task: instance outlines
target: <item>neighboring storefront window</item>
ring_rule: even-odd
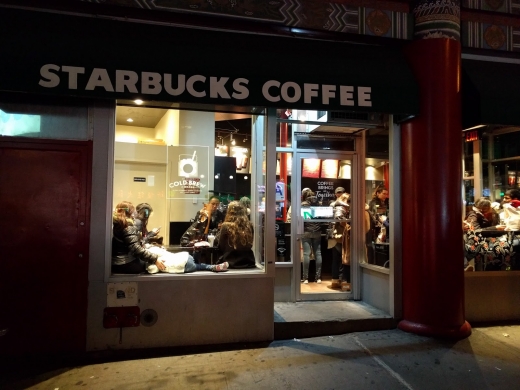
[[[18,102],[14,99],[0,102],[0,136],[7,136],[49,139],[76,140],[89,140],[88,127],[88,110],[86,105],[76,105],[69,99],[67,102],[59,98],[45,97],[45,103],[33,101],[26,99],[22,102]]]
[[[520,218],[517,222],[517,203],[512,201],[519,193],[520,187],[520,130],[509,127],[496,127],[488,126],[483,133],[482,139],[477,139],[469,143],[465,141],[464,150],[465,175],[464,180],[465,196],[464,243],[465,257],[464,266],[466,271],[507,271],[520,269],[520,262],[517,257],[520,250],[519,240],[520,226]],[[481,172],[481,176],[473,174],[470,178],[467,166],[469,161],[473,162],[472,166],[475,172]]]
[[[146,241],[148,245],[161,246],[174,256],[186,251],[196,262],[213,266],[227,262],[230,270],[263,270],[263,235],[265,191],[265,180],[261,170],[265,164],[263,155],[257,157],[254,152],[255,145],[264,145],[264,117],[247,114],[232,114],[134,106],[117,106],[116,114],[113,208],[117,211],[117,205],[124,201],[131,202],[134,206],[145,205],[154,211],[148,217],[144,233],[159,230],[158,234]],[[254,228],[252,232],[229,232],[231,224],[242,218],[242,212]],[[117,273],[118,268],[113,266],[112,273]],[[223,223],[227,234],[224,240]],[[241,234],[245,235],[247,240],[242,239]]]

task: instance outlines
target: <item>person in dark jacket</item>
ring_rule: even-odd
[[[134,220],[135,225],[141,233],[142,240],[141,241],[143,246],[148,243],[156,243],[162,245],[162,237],[158,236],[160,228],[155,228],[150,231],[149,232],[147,227],[149,218],[153,212],[153,209],[151,205],[147,203],[140,203],[135,207]]]
[[[302,279],[304,284],[308,284],[308,279],[311,249],[312,249],[316,263],[316,267],[315,282],[319,284],[321,281],[322,255],[321,254],[321,227],[324,223],[316,222],[304,222],[304,234],[301,239],[303,250],[303,272]],[[312,190],[308,189],[302,193],[302,198],[301,207],[310,207],[318,204],[315,194]]]
[[[207,235],[210,233],[216,235],[222,224],[224,219],[224,213],[219,210],[220,201],[217,196],[212,196],[200,211],[198,211],[191,225],[182,236],[179,244],[184,247],[193,246],[198,241],[205,240]],[[197,257],[195,261],[198,261]]]
[[[112,257],[112,273],[137,274],[146,271],[147,266],[155,264],[161,270],[165,269],[164,261],[157,255],[147,250],[142,246],[140,230],[135,224],[134,216],[135,208],[131,202],[123,201],[117,205],[113,217]]]
[[[230,268],[251,268],[256,267],[254,255],[252,249],[254,234],[253,224],[249,221],[246,209],[239,201],[233,201],[229,203],[225,219],[220,230],[215,239],[215,246],[217,246],[222,254],[219,258],[219,263],[228,262]]]
[[[485,228],[496,225],[496,221],[494,224],[492,217],[491,219],[486,218],[486,214],[490,213],[491,207],[491,201],[486,198],[479,198],[471,209],[468,213],[465,220],[468,226],[469,226],[474,230]]]
[[[336,243],[332,248],[332,266],[331,270],[332,282],[328,287],[332,289],[340,289],[346,292],[351,291],[350,278],[350,225],[347,221],[350,216],[350,208],[349,203],[351,202],[350,195],[345,192],[334,202],[330,205],[333,207],[334,218],[340,221],[333,223],[332,238],[336,239]]]

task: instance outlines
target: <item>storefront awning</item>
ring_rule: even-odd
[[[413,76],[399,47],[366,45],[348,43],[180,28],[97,18],[24,11],[3,8],[0,17],[0,48],[3,52],[0,76],[0,90],[115,99],[135,99],[235,106],[277,107],[322,110],[338,110],[413,115],[419,112],[419,91]]]
[[[520,125],[520,63],[510,63],[462,59],[462,115],[463,129],[481,125]]]

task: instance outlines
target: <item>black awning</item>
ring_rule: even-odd
[[[0,90],[117,99],[134,99],[138,97],[148,100],[225,105],[298,108],[374,112],[397,114],[417,114],[419,110],[419,94],[417,85],[400,47],[368,45],[294,38],[191,29],[68,15],[54,14],[3,8],[0,14],[0,49],[3,55],[0,65]],[[173,91],[177,85],[192,76],[192,83],[182,91]],[[145,79],[148,87],[142,86]],[[186,79],[179,81],[179,75]]]
[[[462,59],[462,77],[461,81],[462,99],[462,116],[463,130],[478,125],[520,125],[520,64],[489,61],[483,61]]]

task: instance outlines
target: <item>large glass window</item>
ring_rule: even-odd
[[[518,243],[520,223],[515,222],[516,213],[510,213],[507,205],[516,195],[514,191],[520,190],[520,150],[517,145],[520,138],[520,130],[509,127],[498,127],[488,126],[482,139],[464,143],[464,199],[466,203],[464,222],[464,266],[466,271],[499,271],[520,270],[520,262],[517,257],[520,250]]]
[[[168,252],[162,259],[172,259],[190,256],[188,263],[203,264],[211,267],[204,269],[197,265],[197,271],[214,270],[227,262],[230,271],[244,272],[264,269],[263,245],[265,190],[265,181],[262,172],[265,165],[264,154],[257,155],[253,150],[264,147],[264,116],[146,107],[135,105],[119,105],[116,112],[113,207],[116,213],[121,202],[129,202],[136,210],[134,216],[140,229],[141,244],[148,250],[156,250],[150,246],[161,247]],[[172,267],[159,274],[184,272]],[[144,218],[139,214],[143,207],[150,210]],[[112,274],[118,273],[119,269],[112,261]],[[245,217],[248,229],[243,228]],[[186,268],[185,273],[192,273]]]

